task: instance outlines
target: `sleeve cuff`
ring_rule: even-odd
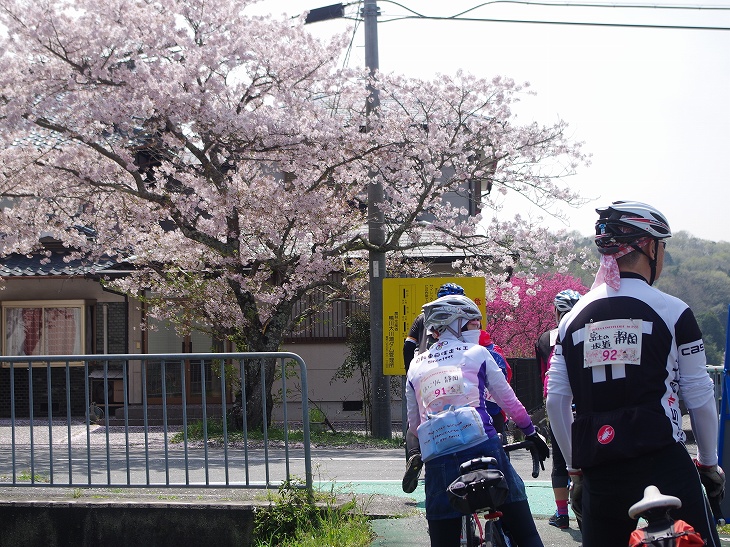
[[[531,422],[529,425],[523,428],[520,428],[526,437],[535,433],[535,428],[534,426]]]

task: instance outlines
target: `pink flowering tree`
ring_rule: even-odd
[[[501,346],[508,357],[523,358],[531,358],[535,356],[535,343],[542,333],[556,327],[555,317],[554,298],[558,292],[567,289],[575,290],[582,295],[588,291],[580,279],[566,274],[555,273],[542,275],[535,278],[515,276],[511,279],[511,284],[500,289],[489,303],[487,311],[488,315],[487,328],[494,342]]]
[[[565,122],[520,124],[511,111],[513,103],[528,96],[526,88],[505,77],[481,78],[465,74],[422,81],[386,73],[370,80],[368,70],[337,68],[348,43],[345,35],[324,42],[313,38],[300,20],[247,16],[251,0],[94,0],[0,0],[0,97],[0,196],[7,206],[0,216],[0,255],[37,252],[40,235],[55,237],[77,256],[92,259],[104,255],[133,263],[136,271],[113,285],[131,296],[156,295],[148,300],[150,315],[176,322],[180,330],[207,329],[250,351],[277,351],[284,334],[314,308],[297,305],[316,291],[322,300],[365,297],[369,250],[387,252],[391,272],[418,275],[428,266],[413,256],[431,257],[435,247],[465,258],[454,265],[464,273],[487,274],[491,287],[497,287],[507,267],[555,266],[563,252],[544,230],[520,219],[499,218],[498,207],[507,199],[525,198],[550,211],[557,204],[578,204],[583,200],[562,181],[586,160],[580,144],[568,139]],[[367,228],[367,186],[374,179],[382,185],[383,242],[371,243]],[[474,216],[442,199],[445,194],[472,187],[470,197],[483,213]],[[261,424],[261,400],[248,403],[249,425]],[[380,106],[367,115],[368,83],[379,92]],[[247,394],[257,396],[261,380],[251,374]]]

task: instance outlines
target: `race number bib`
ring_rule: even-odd
[[[458,367],[439,367],[424,375],[420,385],[421,399],[425,407],[429,408],[432,402],[443,397],[451,397],[465,394],[462,369]]]
[[[586,336],[584,346],[584,368],[588,368],[605,365],[623,364],[640,365],[642,337],[642,320],[618,319],[585,324]]]

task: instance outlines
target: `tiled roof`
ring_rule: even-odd
[[[65,254],[53,252],[50,256],[40,255],[28,255],[12,254],[0,259],[0,277],[35,277],[58,276],[84,276],[88,274],[101,273],[105,270],[116,267],[118,263],[112,260],[104,260],[94,263],[84,260],[78,260],[64,261]]]

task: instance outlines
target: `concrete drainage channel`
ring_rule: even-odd
[[[107,547],[191,547],[211,545],[245,547],[252,545],[254,511],[256,506],[266,505],[264,490],[217,490],[133,489],[125,490],[113,489],[23,488],[0,488],[0,547],[34,546],[43,547],[82,547],[103,545]]]

